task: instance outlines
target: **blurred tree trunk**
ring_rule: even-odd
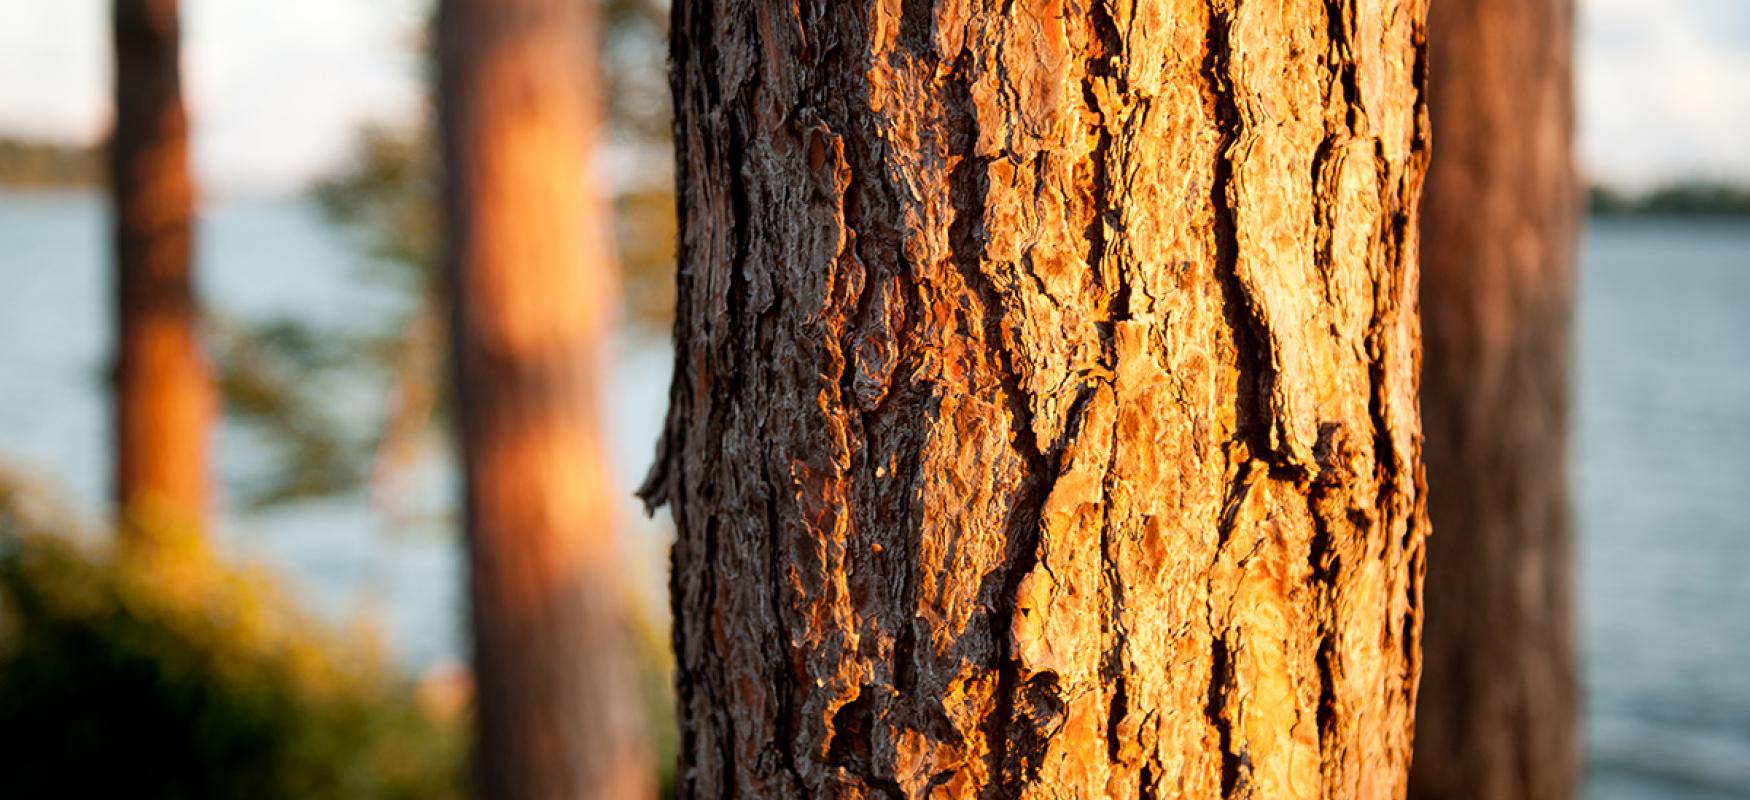
[[[568,0],[443,0],[439,6],[440,96],[447,181],[448,259],[454,310],[452,323],[470,546],[478,726],[476,776],[481,796],[499,800],[643,797],[655,791],[622,609],[612,496],[599,425],[599,377],[616,294],[606,209],[589,165],[595,140],[594,35],[590,4]]]
[[[116,501],[124,532],[163,531],[168,527],[193,528],[204,522],[208,488],[207,430],[215,404],[207,368],[198,343],[198,310],[192,278],[193,189],[188,160],[188,129],[181,94],[177,0],[116,0],[113,6],[115,60],[115,122],[110,154],[114,215],[116,334],[114,402]]]
[[[1422,303],[1427,352],[1423,402],[1434,536],[1430,541],[1424,681],[1418,712],[1413,795],[1422,798],[1568,798],[1578,791],[1579,752],[1573,622],[1568,468],[1574,224],[1579,195],[1572,160],[1572,0],[1472,0],[1432,4],[1430,101],[1436,141],[1424,206]]]
[[[1411,0],[1255,3],[874,2],[678,0],[672,25],[681,229],[675,373],[665,440],[643,496],[673,508],[678,532],[673,565],[683,797],[1394,797],[1406,788],[1417,657],[1424,522],[1417,406],[1416,211],[1424,154],[1422,3]]]

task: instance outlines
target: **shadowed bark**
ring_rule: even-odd
[[[1426,150],[1422,2],[1077,2],[677,0],[672,25],[681,230],[675,374],[664,444],[643,496],[675,511],[674,591],[683,797],[1395,797],[1407,784],[1425,530],[1417,407],[1416,208]]]
[[[471,572],[477,708],[476,781],[481,796],[501,800],[650,797],[655,789],[622,612],[612,501],[599,424],[599,374],[616,291],[606,212],[589,167],[596,126],[591,4],[569,0],[444,0],[439,5],[440,95],[447,176],[448,262]]]
[[[1430,20],[1432,58],[1430,101],[1437,140],[1424,204],[1423,301],[1427,355],[1423,402],[1434,536],[1430,541],[1424,683],[1418,713],[1412,796],[1469,800],[1570,798],[1579,790],[1579,747],[1573,619],[1568,468],[1574,225],[1579,194],[1572,162],[1572,0],[1470,0],[1434,3]]]
[[[208,499],[207,434],[215,403],[208,371],[197,340],[198,312],[192,277],[193,189],[188,162],[188,129],[181,94],[177,0],[116,0],[112,8],[115,57],[115,121],[110,153],[115,247],[114,489],[123,535],[136,536],[169,528],[196,528],[204,522]]]

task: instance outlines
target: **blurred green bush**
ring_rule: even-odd
[[[440,714],[422,709],[411,688],[368,643],[345,638],[296,611],[266,575],[222,565],[193,534],[157,534],[149,547],[95,546],[18,483],[0,478],[0,798],[298,798],[455,798],[463,795],[466,756],[463,713]]]

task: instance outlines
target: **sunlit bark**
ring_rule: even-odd
[[[596,120],[590,4],[568,0],[442,0],[439,12],[441,101],[448,188],[449,268],[470,553],[478,719],[476,777],[481,796],[501,800],[642,797],[654,791],[624,627],[612,501],[601,439],[598,378],[615,292],[605,207],[588,167]]]
[[[113,6],[116,114],[111,149],[115,259],[114,490],[124,533],[135,537],[170,528],[194,528],[203,522],[208,500],[207,437],[215,399],[197,336],[198,312],[192,277],[192,252],[194,191],[188,164],[188,128],[181,95],[178,10],[176,0],[116,0]]]
[[[1574,222],[1579,197],[1572,160],[1572,0],[1466,0],[1432,5],[1430,102],[1437,140],[1425,198],[1422,302],[1427,350],[1424,406],[1432,520],[1423,689],[1419,706],[1412,793],[1415,797],[1478,800],[1569,798],[1578,790],[1579,757],[1573,620],[1568,469]]]
[[[681,735],[683,797],[1398,797],[1408,778],[1424,529],[1417,406],[1416,207],[1426,145],[1421,2],[1281,3],[677,0],[673,24],[681,231],[675,374],[665,443],[644,495],[675,510],[674,587]]]

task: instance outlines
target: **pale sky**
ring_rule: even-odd
[[[406,122],[421,112],[422,66],[415,49],[430,0],[184,0],[186,70],[198,168],[204,183],[216,191],[281,191],[295,188],[335,167],[344,157],[357,127],[365,121]],[[1579,0],[1578,60],[1579,146],[1582,167],[1595,178],[1636,188],[1672,178],[1719,178],[1750,182],[1750,0]],[[108,125],[108,0],[0,0],[0,134],[94,141]]]
[[[360,123],[408,121],[421,114],[423,65],[417,49],[429,0],[182,0],[185,90],[193,127],[196,164],[204,185],[221,192],[281,191],[295,188],[328,171],[344,159]],[[109,0],[0,0],[0,134],[94,141],[108,129],[110,78]]]

